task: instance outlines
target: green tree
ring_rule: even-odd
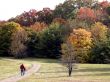
[[[0,55],[3,56],[9,56],[9,48],[11,44],[11,37],[14,32],[18,29],[19,29],[20,25],[14,22],[8,22],[4,24],[0,29]]]
[[[40,48],[39,50],[40,44],[40,37],[39,32],[38,32],[35,30],[31,28],[25,28],[25,30],[27,33],[28,38],[27,43],[27,52],[29,57],[35,57],[37,53],[39,53]],[[39,56],[38,54],[37,56]]]
[[[63,37],[62,32],[63,34],[63,28],[62,30],[63,27],[59,24],[55,23],[55,24],[50,25],[48,28],[43,31],[42,31],[40,40],[41,42],[40,41],[41,46],[41,50],[40,50],[42,53],[43,54],[47,57],[56,58],[58,58],[60,55],[59,56],[61,48],[61,44],[63,41]]]
[[[62,4],[57,5],[54,11],[54,17],[57,18],[70,19],[75,17],[76,12],[75,8],[76,9],[74,5],[74,1],[72,0],[67,0]]]
[[[61,45],[62,43],[66,38],[69,33],[70,29],[69,31],[69,28],[64,25],[58,23],[54,23],[54,21],[49,27],[40,31],[39,32],[34,30],[35,29],[27,28],[26,29],[26,30],[28,34],[29,39],[28,40],[28,48],[29,56],[45,57],[57,58],[60,57],[59,53],[60,55]]]

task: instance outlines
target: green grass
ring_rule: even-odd
[[[31,63],[30,63],[27,61],[19,60],[13,59],[9,58],[11,59],[7,58],[0,58],[0,79],[8,78],[9,77],[19,73],[19,67],[22,62],[26,67],[27,68],[31,67]]]
[[[74,82],[72,81],[77,82],[77,81],[79,82],[83,81],[86,82],[90,81],[95,82],[93,81],[98,82],[109,82],[110,80],[110,64],[77,64],[76,69],[73,70],[72,77],[68,77],[68,74],[66,68],[64,67],[60,64],[59,64],[57,60],[47,59],[36,59],[36,62],[42,65],[41,66],[41,67],[39,71],[37,72],[39,73],[34,74],[27,78],[20,81],[18,82]],[[28,61],[35,61],[31,59],[31,60]]]

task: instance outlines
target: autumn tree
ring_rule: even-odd
[[[88,31],[84,29],[78,28],[80,29],[73,29],[73,32],[70,34],[69,39],[72,44],[75,51],[77,55],[76,60],[79,62],[87,62],[89,57],[88,51],[92,48],[91,47],[92,43],[91,32]]]
[[[93,45],[91,58],[91,62],[94,63],[106,63],[110,61],[108,61],[110,58],[110,54],[108,53],[110,44],[109,45],[109,40],[107,34],[109,29],[104,25],[102,23],[98,22],[96,23],[91,27],[91,31],[93,39]]]
[[[2,26],[7,22],[5,21],[0,21],[0,27],[4,27]]]
[[[61,49],[61,51],[62,55],[61,60],[63,64],[63,65],[67,67],[69,76],[71,76],[73,69],[73,65],[74,67],[76,62],[75,59],[75,52],[72,45],[70,41],[69,40],[67,41],[66,42],[62,44]]]
[[[51,24],[51,23],[53,19],[53,10],[52,10],[49,8],[43,8],[43,10],[42,11],[38,11],[37,14],[37,22],[43,22],[47,24]]]
[[[93,26],[92,24],[91,30],[92,36],[94,40],[94,41],[96,44],[97,46],[99,43],[99,42],[103,43],[101,42],[105,43],[107,40],[107,27],[101,23],[99,22],[95,23]],[[97,42],[98,42],[98,43],[97,44]]]
[[[105,16],[103,18],[102,24],[103,22],[103,24],[108,26],[109,28],[110,26],[110,6],[107,7],[102,10],[105,12]]]
[[[110,2],[109,2],[106,0],[99,3],[99,4],[101,8],[106,8],[110,6]]]
[[[77,14],[77,18],[80,20],[86,21],[86,22],[90,24],[95,22],[96,21],[96,17],[95,12],[93,9],[85,7],[81,7],[78,12]]]
[[[84,28],[85,29],[90,28],[91,25],[89,23],[88,25],[86,21],[84,21],[77,19],[72,19],[74,20],[69,20],[69,25],[71,29],[71,31],[74,29],[80,28]]]
[[[60,18],[57,18],[53,19],[53,22],[56,23],[62,24],[62,25],[67,23],[68,22],[64,19]]]
[[[10,52],[15,58],[23,58],[27,56],[26,51],[27,49],[26,44],[27,38],[27,34],[25,30],[23,28],[19,27],[19,29],[18,29],[12,34],[11,39]]]
[[[37,21],[37,17],[36,19],[37,15],[36,13],[38,12],[34,9],[31,9],[31,10],[27,12],[25,10],[23,13],[19,15],[14,18],[9,19],[8,21],[11,22],[9,21],[13,21],[17,23],[18,23],[23,26],[29,26],[33,24]]]
[[[33,28],[32,29],[38,32],[42,31],[42,30],[47,28],[48,27],[45,23],[41,22],[43,23],[37,22],[29,27]]]
[[[52,22],[53,18],[53,10],[52,10],[49,8],[43,8],[43,10],[39,11],[34,10],[36,9],[31,9],[31,10],[26,12],[26,11],[19,15],[14,18],[9,19],[8,21],[13,21],[18,23],[23,26],[30,26],[34,24],[36,22],[43,22],[47,24],[50,24]]]

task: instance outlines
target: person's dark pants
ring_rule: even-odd
[[[23,69],[21,69],[21,75],[22,77],[25,73],[25,70]]]

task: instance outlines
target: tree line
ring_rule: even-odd
[[[35,9],[31,9],[30,11],[26,12],[24,12],[14,18],[10,18],[9,20],[5,21],[0,21],[0,56],[11,56],[17,58],[33,57],[54,58],[64,58],[64,59],[69,57],[68,54],[72,52],[74,52],[74,58],[77,62],[86,63],[110,63],[110,12],[110,3],[106,1],[100,2],[96,0],[66,0],[64,3],[57,5],[55,9],[53,11],[49,8],[44,8],[40,11],[36,11]]]

